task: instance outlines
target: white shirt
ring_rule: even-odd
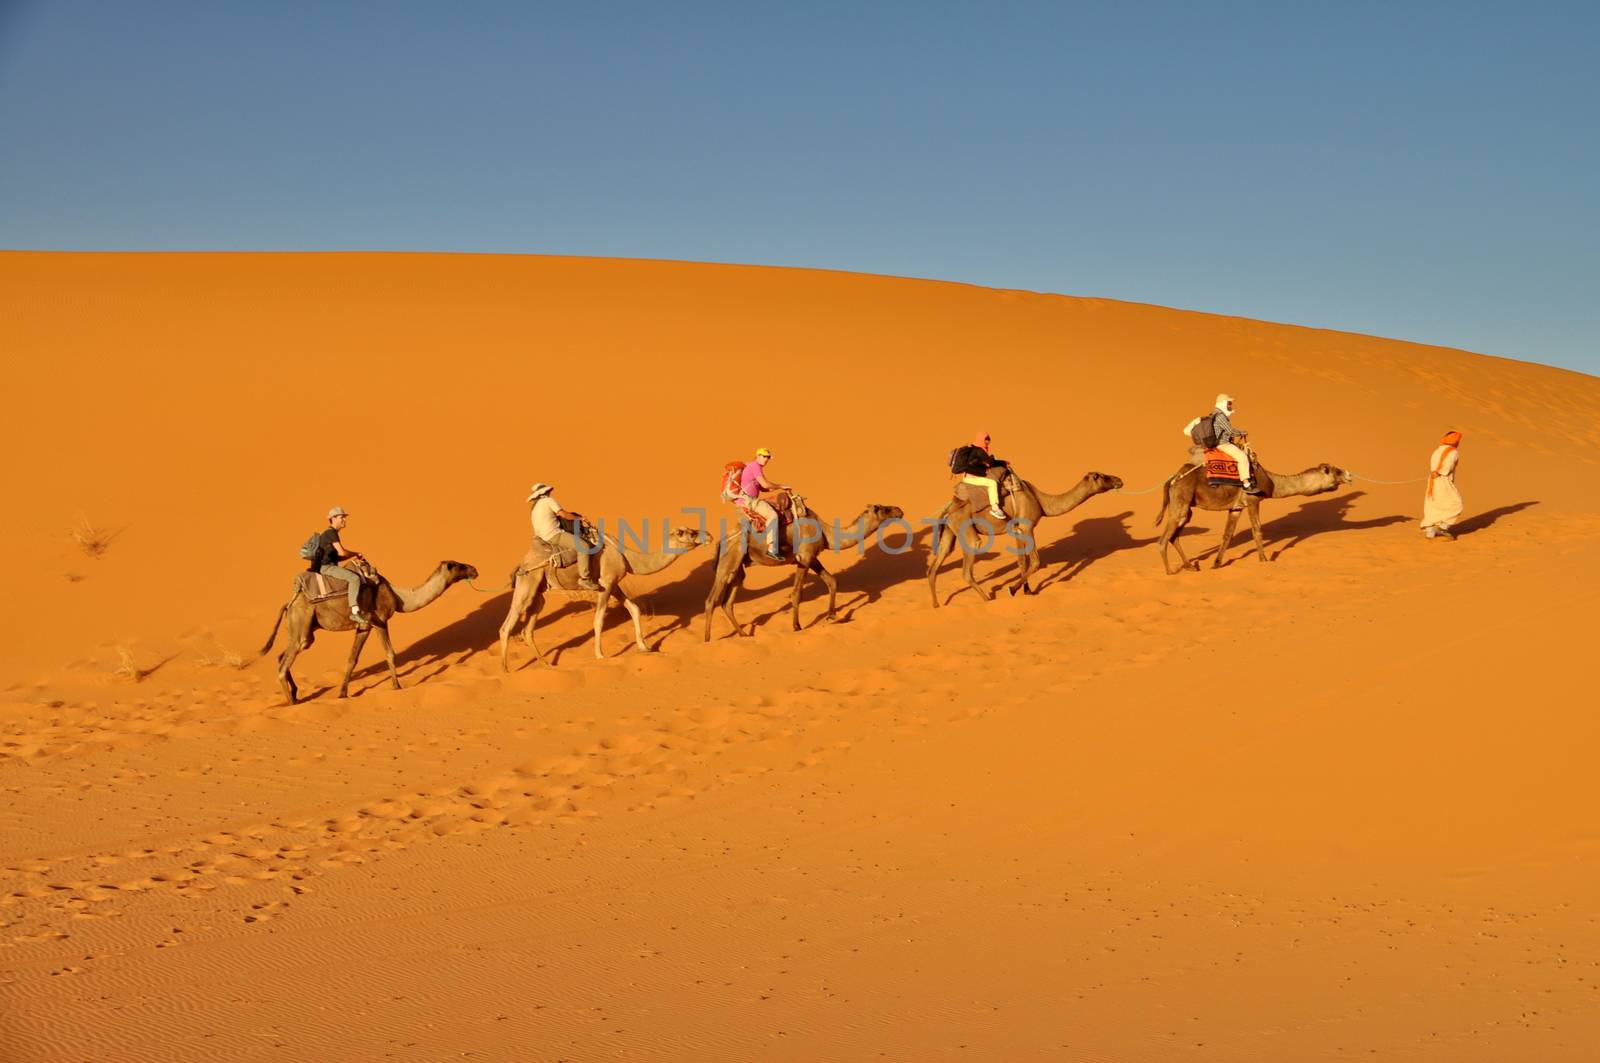
[[[555,540],[563,530],[558,520],[557,513],[564,508],[552,495],[545,495],[534,502],[531,511],[531,519],[535,535],[542,541],[549,543]]]

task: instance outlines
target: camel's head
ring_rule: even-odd
[[[1336,490],[1338,487],[1350,484],[1355,479],[1350,472],[1325,463],[1312,470],[1320,480],[1320,493]]]
[[[1124,485],[1123,479],[1114,475],[1091,471],[1084,477],[1091,489],[1092,493],[1097,494],[1121,489]]]
[[[886,521],[904,519],[904,512],[899,506],[872,504],[867,507],[867,520],[880,526]]]
[[[479,573],[475,567],[469,564],[447,560],[440,563],[440,568],[444,571],[448,584],[453,584],[458,582],[476,579]]]
[[[667,546],[669,550],[678,553],[686,552],[709,541],[709,536],[698,528],[690,527],[677,527],[670,530],[667,535]]]

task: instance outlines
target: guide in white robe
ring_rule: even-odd
[[[1458,464],[1458,449],[1461,438],[1460,433],[1452,431],[1447,433],[1431,457],[1421,527],[1432,538],[1440,533],[1449,534],[1449,529],[1458,521],[1463,509],[1463,501],[1456,483],[1455,476]]]

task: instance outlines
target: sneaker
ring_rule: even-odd
[[[1005,512],[1000,507],[992,506],[988,508],[987,512],[990,517],[1002,522],[1006,521],[1008,518]]]
[[[597,591],[602,590],[600,586],[595,580],[586,578],[578,580],[578,588],[589,591]]]
[[[350,612],[351,619],[361,626],[367,626],[370,622],[370,618],[365,614],[361,612],[359,608],[352,608]]]
[[[1243,490],[1245,494],[1259,497],[1262,493],[1258,484],[1251,482],[1243,485]]]

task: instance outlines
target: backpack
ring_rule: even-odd
[[[318,559],[321,552],[321,531],[313,534],[299,549],[299,556],[304,560],[314,565]]]
[[[741,481],[742,475],[747,463],[743,461],[734,461],[726,464],[724,470],[720,486],[720,496],[722,501],[731,503],[743,496]]]
[[[1215,449],[1218,444],[1218,440],[1215,429],[1215,423],[1213,414],[1208,414],[1196,419],[1192,424],[1189,431],[1191,439],[1197,446],[1207,449]]]
[[[987,464],[989,454],[973,444],[966,444],[951,451],[948,458],[948,465],[951,472],[955,474],[961,474],[966,466],[973,463]]]

